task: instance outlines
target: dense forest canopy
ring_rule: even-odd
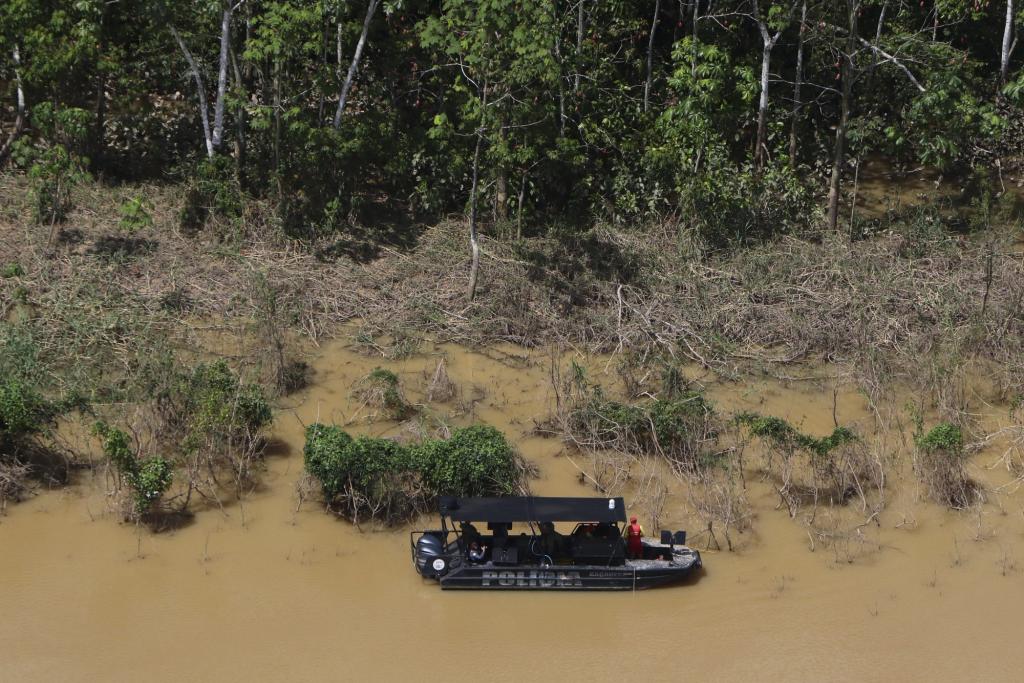
[[[924,165],[981,178],[1011,164],[1024,82],[1015,53],[1024,8],[1013,0],[599,0],[520,2],[508,0],[6,0],[0,11],[0,160],[52,182],[40,209],[53,220],[61,216],[62,188],[88,175],[110,181],[171,178],[192,182],[223,211],[238,210],[232,193],[275,199],[282,227],[293,237],[313,238],[339,231],[350,218],[390,208],[423,217],[465,211],[485,215],[515,235],[555,224],[571,228],[597,221],[634,222],[671,217],[695,227],[710,246],[801,230],[822,218],[835,229],[842,197],[858,162],[877,154],[908,168]]]

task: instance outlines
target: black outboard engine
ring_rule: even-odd
[[[445,551],[445,543],[443,533],[438,531],[427,531],[417,541],[415,545],[415,565],[418,572],[425,578],[439,579],[448,573],[450,566],[450,560]]]

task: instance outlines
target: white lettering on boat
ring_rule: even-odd
[[[483,570],[481,577],[481,586],[486,587],[494,585],[506,587],[543,588],[568,587],[579,587],[583,585],[579,572],[561,572],[537,570],[520,570],[516,571],[508,570],[497,571],[491,570]]]

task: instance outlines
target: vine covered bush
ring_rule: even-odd
[[[833,505],[842,505],[854,497],[859,498],[866,506],[869,494],[880,490],[884,482],[879,464],[871,458],[862,441],[852,429],[838,424],[828,436],[816,437],[802,432],[782,418],[746,412],[736,415],[734,421],[749,431],[750,435],[763,441],[766,447],[764,468],[772,478],[781,503],[787,507],[793,517],[804,503],[816,506],[820,501]]]
[[[327,505],[355,520],[368,517],[389,522],[403,521],[423,512],[441,495],[474,496],[512,494],[520,488],[524,479],[524,466],[502,433],[492,427],[479,425],[455,430],[449,439],[428,439],[408,446],[388,439],[365,437],[353,438],[339,427],[317,423],[307,427],[304,457],[306,470],[319,484]]]

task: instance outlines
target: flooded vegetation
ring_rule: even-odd
[[[0,517],[0,576],[6,607],[19,617],[0,623],[1,649],[20,655],[5,665],[5,675],[21,678],[105,678],[112,672],[169,681],[190,670],[231,681],[263,676],[306,678],[341,669],[355,676],[409,677],[422,670],[418,658],[395,653],[437,653],[489,648],[496,638],[534,652],[523,671],[540,676],[553,656],[581,675],[608,678],[623,667],[648,666],[652,676],[667,676],[684,662],[726,678],[792,674],[795,661],[813,671],[840,666],[846,677],[871,676],[881,666],[894,675],[1005,678],[1020,664],[1012,644],[1024,587],[1024,501],[1019,492],[1019,427],[982,387],[967,394],[968,408],[988,437],[965,439],[964,471],[985,495],[956,510],[932,502],[926,483],[915,478],[915,426],[906,413],[910,392],[875,404],[836,366],[791,365],[784,374],[732,381],[690,364],[678,372],[720,415],[771,414],[813,440],[834,435],[837,421],[858,435],[847,475],[860,483],[819,481],[817,503],[806,495],[816,476],[796,451],[817,447],[761,426],[762,438],[732,437],[740,459],[731,501],[725,470],[708,480],[675,468],[672,460],[549,432],[559,399],[550,367],[577,368],[611,397],[624,395],[614,357],[534,352],[507,346],[476,352],[455,345],[424,342],[418,354],[394,362],[370,354],[350,336],[306,352],[313,384],[281,401],[258,473],[243,497],[198,511],[188,524],[157,534],[121,521],[112,471],[101,467],[75,472],[73,486],[37,494]],[[443,595],[411,570],[407,528],[352,522],[325,511],[325,501],[304,476],[302,453],[310,425],[334,422],[356,437],[393,437],[410,444],[476,422],[496,427],[536,471],[528,486],[539,495],[590,495],[602,490],[620,493],[649,527],[686,528],[705,556],[705,571],[685,587],[629,595]],[[378,366],[393,372],[416,416],[397,423],[352,392]],[[452,393],[445,401],[428,400],[442,358]],[[69,445],[89,452],[91,436],[68,425]],[[221,339],[211,352],[245,352],[245,341]],[[642,659],[610,645],[636,640],[646,645]],[[802,495],[795,511],[780,495],[790,467],[788,496]],[[167,643],[188,654],[187,664],[168,661]],[[727,531],[720,506],[738,508]],[[644,388],[663,392],[660,378]],[[866,490],[846,496],[848,485]],[[118,641],[116,661],[108,644]]]

